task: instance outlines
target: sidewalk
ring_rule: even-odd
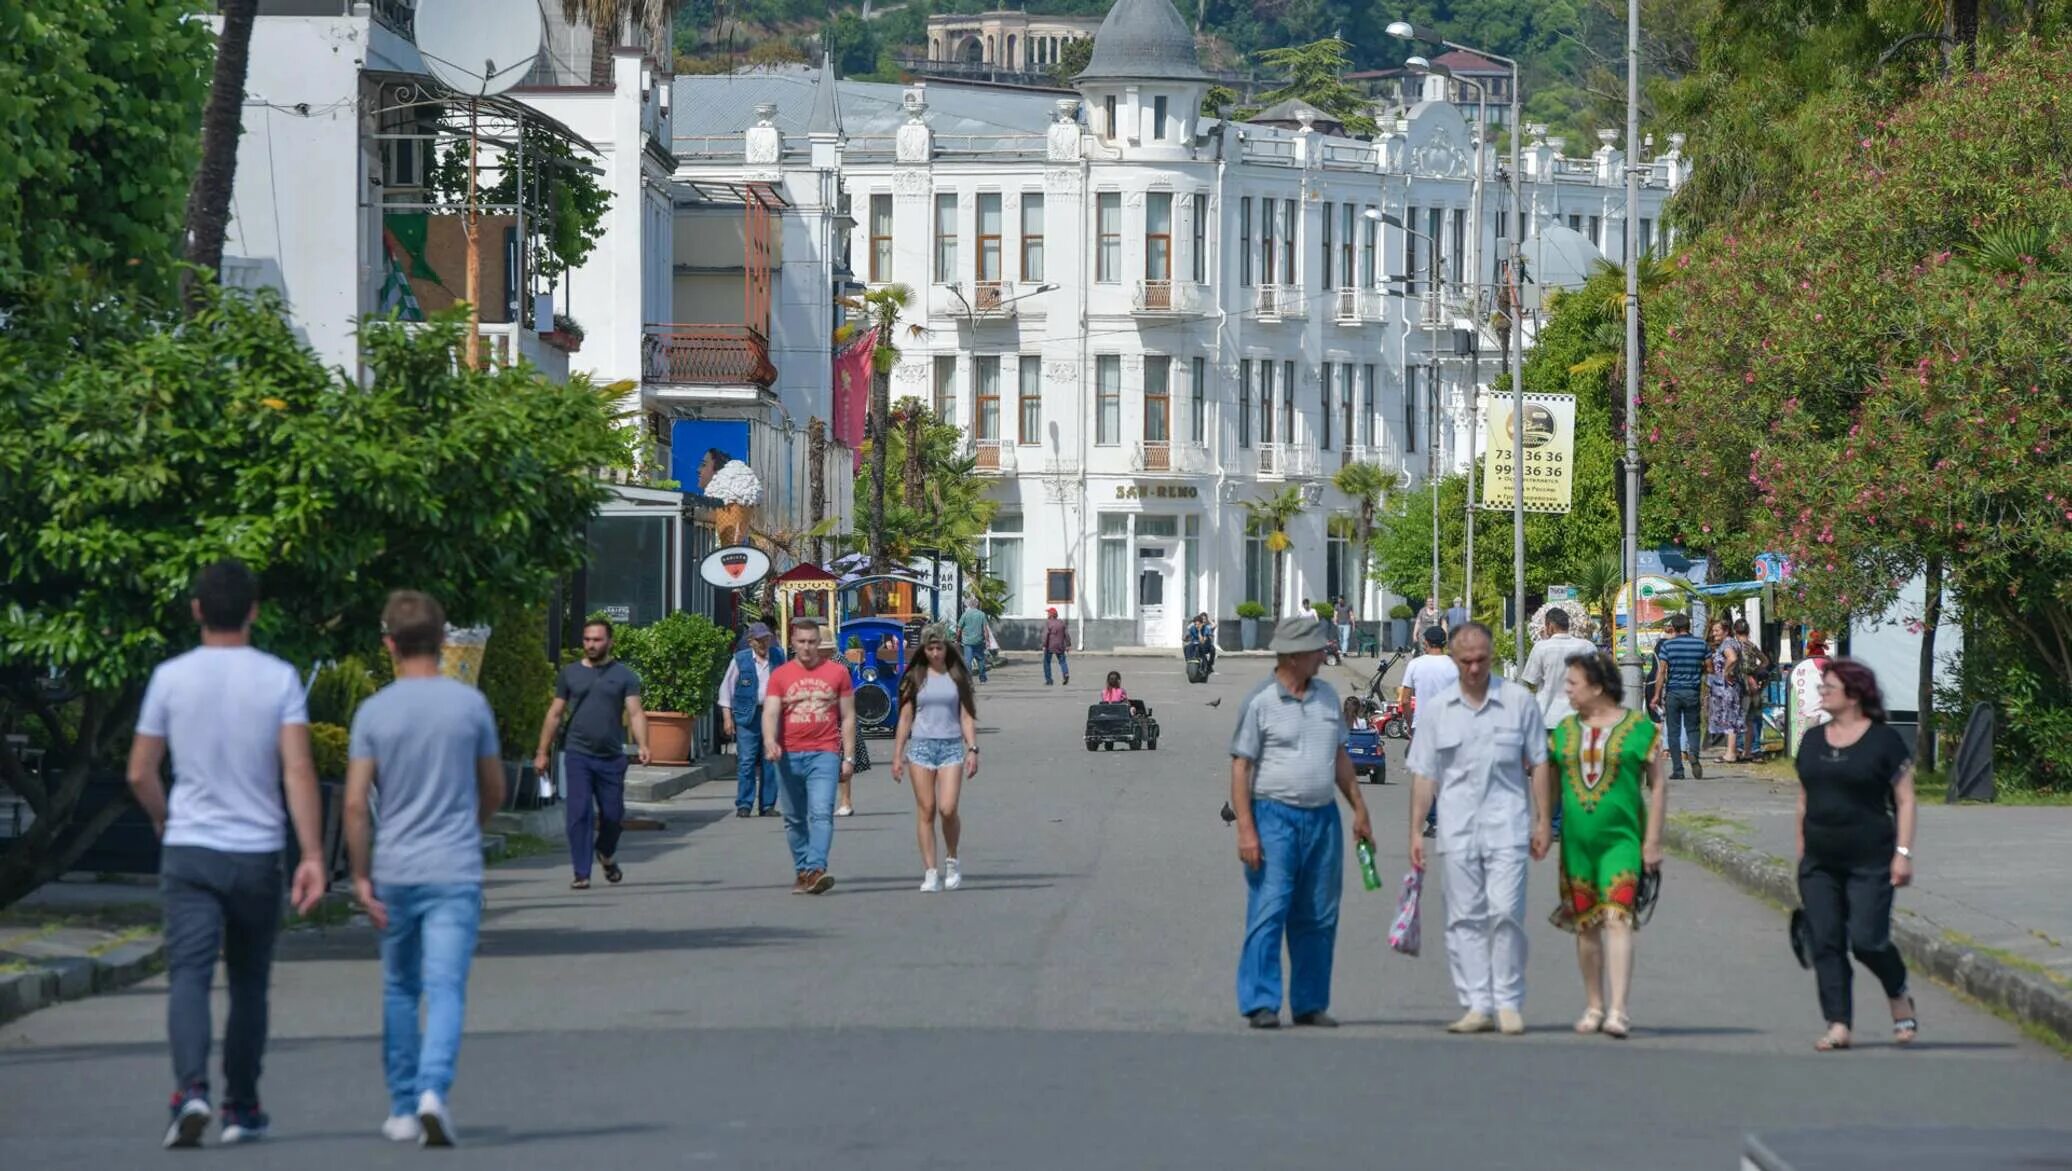
[[[2072,879],[2072,806],[1943,805],[1940,792],[1923,794],[1918,810],[1915,878],[1896,898],[1895,938],[1912,967],[2072,1044]],[[1707,766],[1705,780],[1685,780],[1671,785],[1668,844],[1766,898],[1796,907],[1796,779],[1788,759],[1756,766]]]

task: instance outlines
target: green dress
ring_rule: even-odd
[[[1641,871],[1645,816],[1645,788],[1651,765],[1659,753],[1661,737],[1656,725],[1636,712],[1627,712],[1609,729],[1595,729],[1584,725],[1576,714],[1566,717],[1550,733],[1550,756],[1560,788],[1563,819],[1560,868],[1560,903],[1551,921],[1569,932],[1589,929],[1612,917],[1632,922]]]

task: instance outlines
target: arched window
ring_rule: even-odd
[[[1011,34],[1006,39],[1006,53],[1003,63],[1010,69],[1018,67],[1018,63],[1016,59],[1017,43],[1017,37]]]

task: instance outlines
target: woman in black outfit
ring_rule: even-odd
[[[1875,677],[1866,666],[1845,658],[1826,663],[1819,689],[1822,707],[1832,719],[1807,731],[1799,747],[1799,891],[1810,933],[1821,1007],[1829,1028],[1815,1045],[1821,1052],[1850,1048],[1853,1010],[1851,953],[1879,979],[1892,1011],[1895,1044],[1909,1044],[1918,1036],[1918,1024],[1902,958],[1890,938],[1893,891],[1911,881],[1916,808],[1910,750],[1888,723]]]

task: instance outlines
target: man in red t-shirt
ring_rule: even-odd
[[[767,755],[777,770],[787,836],[795,864],[794,894],[822,894],[835,884],[827,870],[837,789],[852,778],[856,736],[853,686],[846,666],[826,657],[819,621],[801,616],[791,623],[793,659],[770,673],[763,711],[763,732]]]

